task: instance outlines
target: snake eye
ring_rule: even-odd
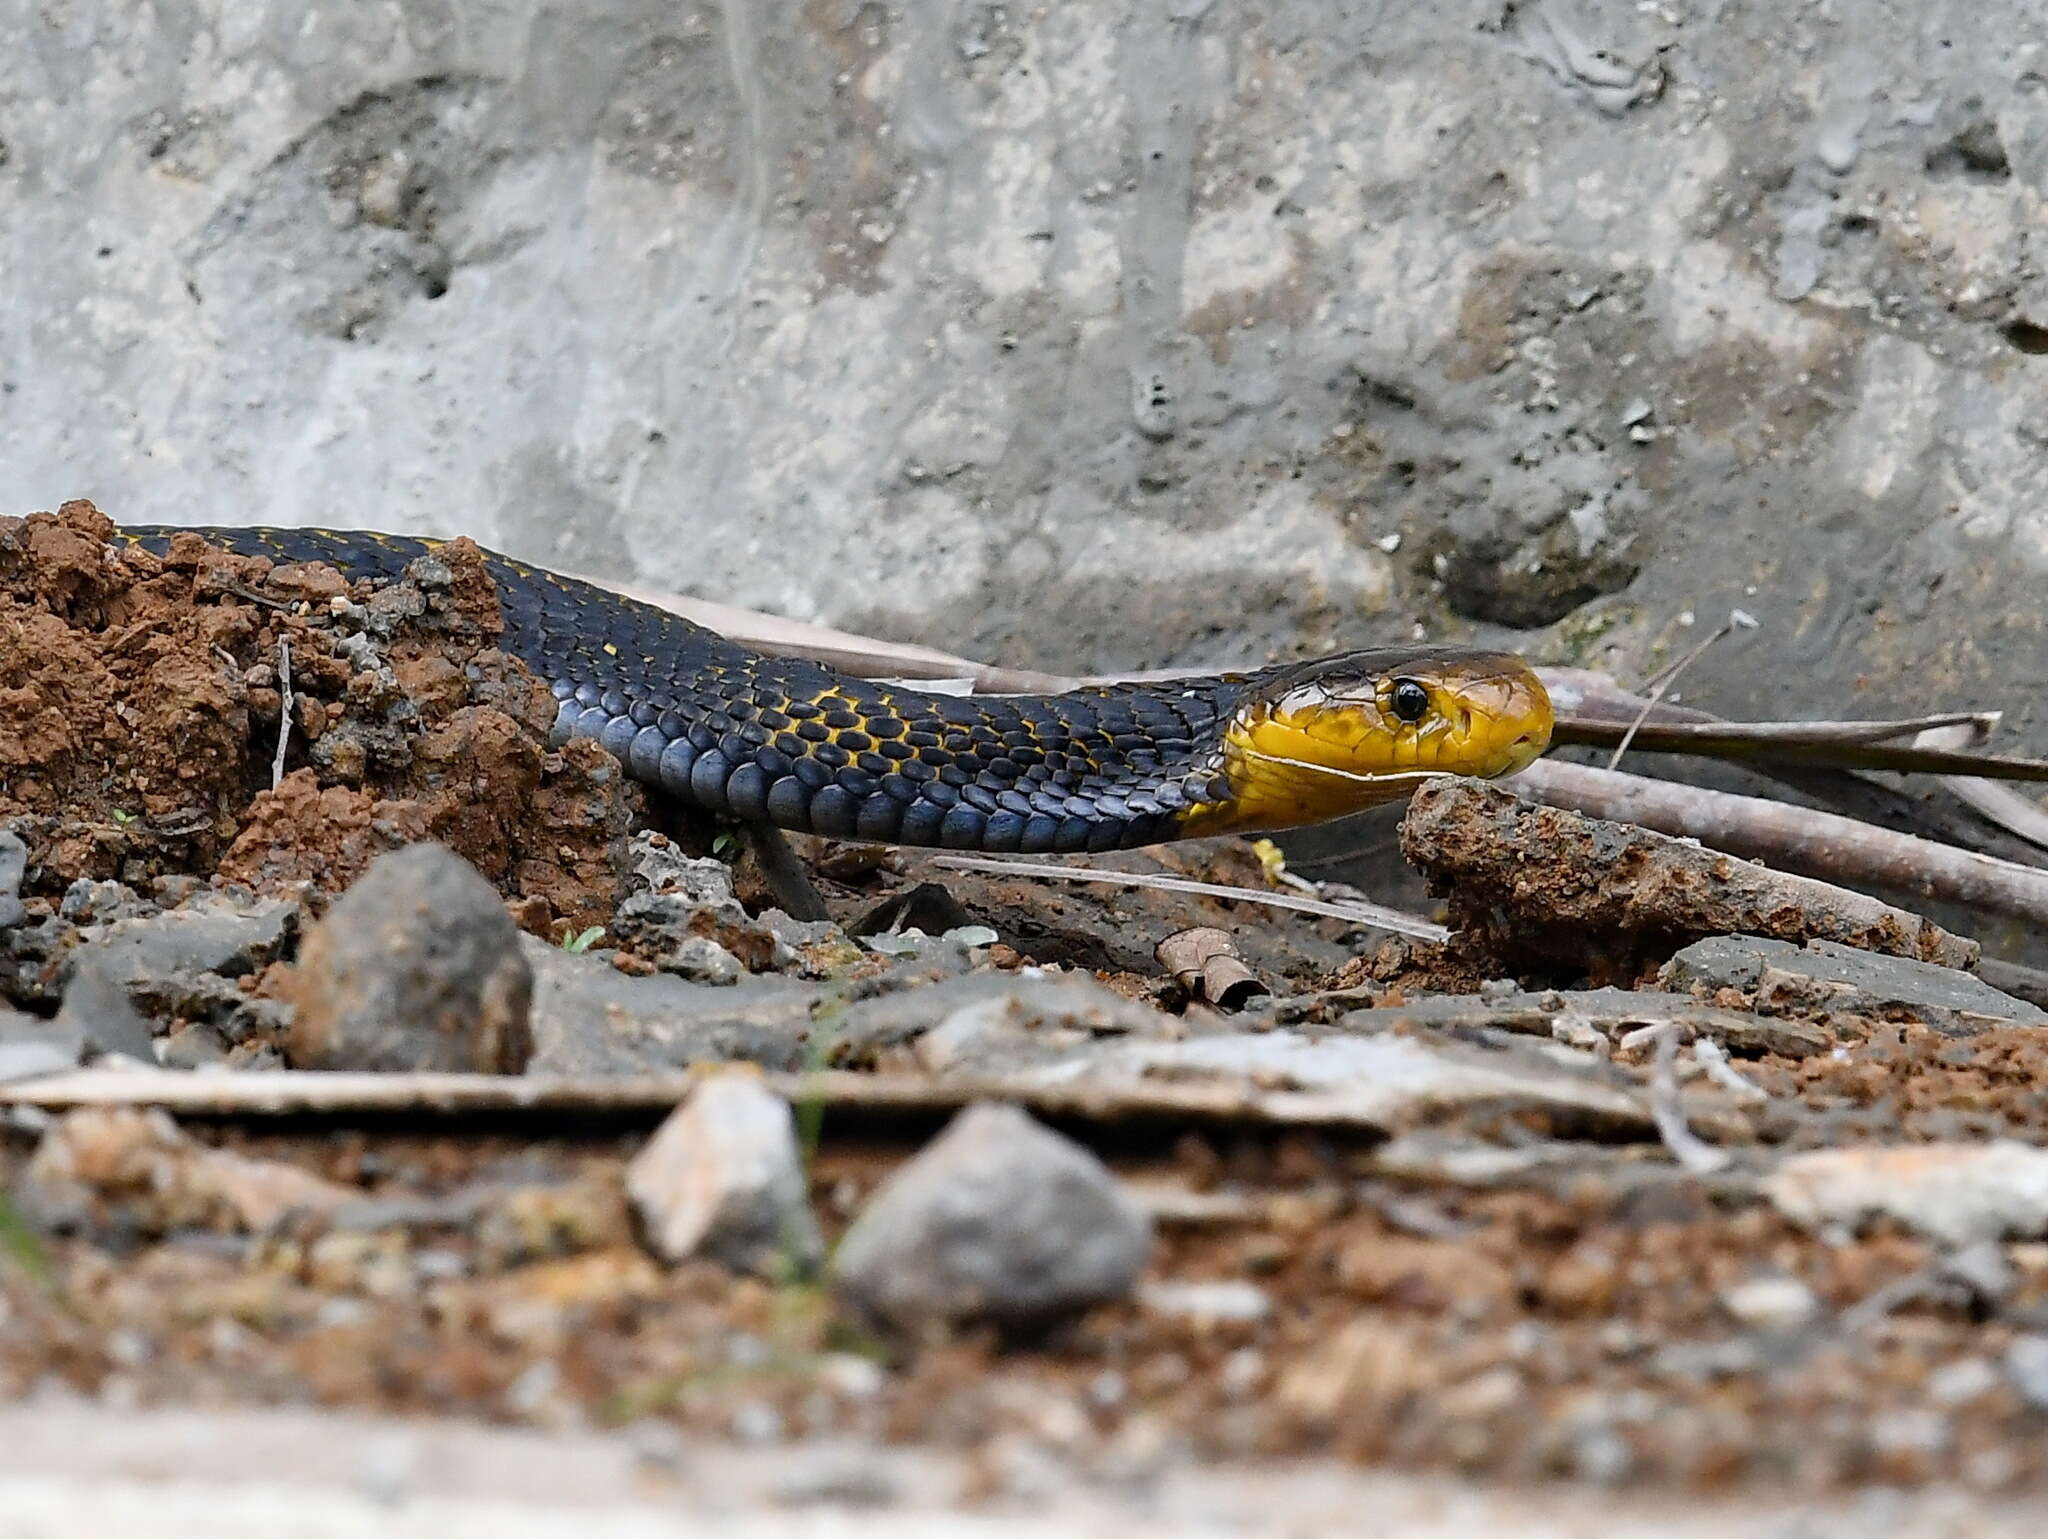
[[[1403,722],[1412,723],[1419,722],[1429,709],[1430,699],[1427,689],[1414,679],[1402,678],[1394,681],[1390,699],[1392,711]]]

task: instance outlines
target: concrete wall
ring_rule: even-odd
[[[0,507],[17,512],[88,494],[125,520],[329,522],[467,532],[534,558],[1034,663],[1082,668],[1214,661],[1408,635],[1502,637],[1551,657],[1654,664],[1740,605],[1762,623],[1702,663],[1688,695],[1755,711],[1994,703],[2046,749],[2041,568],[2048,563],[2048,24],[2038,0],[1436,0],[985,4],[612,0],[0,0]]]

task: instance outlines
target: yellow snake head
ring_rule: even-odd
[[[1521,771],[1548,748],[1554,717],[1547,691],[1527,663],[1515,655],[1448,648],[1391,648],[1348,653],[1270,676],[1237,708],[1224,733],[1225,769],[1234,793],[1231,800],[1200,809],[1188,822],[1206,832],[1278,830],[1319,822],[1404,797],[1429,777],[1446,774],[1491,778]]]

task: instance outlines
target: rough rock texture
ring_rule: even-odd
[[[290,989],[297,1009],[287,1048],[293,1067],[370,1070],[432,1070],[519,1073],[534,1053],[530,1018],[534,974],[521,949],[521,935],[495,890],[468,864],[442,844],[422,843],[378,858],[305,939]]]
[[[1792,1157],[1768,1178],[1763,1189],[1786,1216],[1801,1224],[1853,1226],[1877,1217],[1888,1217],[1917,1232],[1954,1246],[2014,1237],[2035,1238],[2048,1231],[2048,1152],[2010,1139],[1980,1144],[1813,1151]]]
[[[1062,664],[1207,660],[1275,645],[1554,621],[1545,644],[1650,659],[1737,603],[1764,622],[1693,669],[1686,688],[1736,712],[1983,697],[2045,747],[2035,694],[2048,644],[2035,595],[2048,547],[2036,424],[2048,413],[2048,289],[2036,232],[2048,158],[2041,21],[2033,0],[1899,0],[1794,8],[1687,0],[1461,0],[1438,6],[799,7],[525,0],[337,10],[295,0],[178,9],[4,0],[0,18],[0,207],[15,324],[1,372],[0,480],[41,502],[89,489],[137,517],[176,518],[231,498],[280,519],[472,531],[534,557]]]
[[[1708,992],[1728,987],[1754,996],[1758,1009],[1785,1011],[1845,1010],[1877,1015],[1899,1013],[1958,1032],[2008,1025],[2048,1026],[2048,1011],[1993,988],[1975,975],[1906,958],[1882,956],[1817,939],[1800,948],[1783,941],[1743,935],[1709,937],[1678,952],[1661,972],[1665,982]]]
[[[193,1226],[248,1232],[265,1230],[292,1212],[328,1213],[349,1200],[351,1192],[291,1165],[256,1159],[192,1142],[165,1113],[153,1110],[98,1108],[70,1112],[48,1129],[25,1168],[19,1198],[28,1217],[45,1226],[69,1229],[89,1224],[120,1231],[153,1233]]]
[[[1958,968],[1974,966],[1980,947],[1918,915],[1822,882],[1782,873],[1652,831],[1523,802],[1508,791],[1476,781],[1443,779],[1425,784],[1412,798],[1400,828],[1402,853],[1429,877],[1431,892],[1447,899],[1458,942],[1491,960],[1557,970],[1626,971],[1643,957],[1661,960],[1692,940],[1720,933],[1756,934],[1789,941],[1821,939]]]
[[[961,1113],[941,1136],[888,1180],[843,1239],[833,1259],[838,1291],[851,1307],[879,1324],[913,1335],[976,1319],[1028,1327],[1128,1293],[1151,1252],[1150,1225],[1143,1212],[1096,1157],[1012,1107],[982,1104]]]
[[[808,1185],[790,1105],[746,1073],[726,1073],[705,1080],[666,1121],[626,1169],[626,1185],[653,1251],[673,1263],[702,1253],[738,1269],[780,1280],[808,1274],[823,1256],[823,1242],[809,1204]]]
[[[108,546],[110,521],[89,503],[72,502],[57,515],[0,520],[0,815],[29,848],[26,892],[53,894],[79,878],[119,878],[138,889],[169,874],[214,874],[265,892],[339,891],[379,853],[411,839],[440,838],[535,908],[535,924],[599,922],[608,912],[626,864],[625,835],[640,794],[594,743],[546,747],[556,708],[547,688],[493,645],[500,623],[494,594],[473,554],[456,547],[385,590],[348,586],[332,570],[227,556],[189,537],[164,558]],[[293,712],[283,783],[270,788],[282,706],[281,648],[290,645]],[[244,522],[263,513],[215,506],[196,516]]]

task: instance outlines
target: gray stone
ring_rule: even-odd
[[[133,1006],[123,982],[102,959],[89,957],[74,969],[55,1020],[59,1027],[76,1033],[89,1053],[119,1053],[151,1066],[157,1062],[152,1027]]]
[[[442,844],[420,843],[380,856],[306,937],[294,983],[296,1012],[286,1050],[293,1065],[301,1068],[520,1072],[532,1053],[530,1014],[534,975],[521,950],[521,935],[495,890],[466,862]]]
[[[82,877],[72,881],[59,903],[58,916],[81,926],[110,924],[125,918],[147,917],[161,911],[159,905],[118,881],[98,881]]]
[[[1151,1252],[1151,1226],[1145,1213],[1095,1156],[1012,1107],[981,1103],[958,1115],[943,1134],[883,1184],[844,1238],[835,1256],[836,1290],[852,1309],[878,1325],[913,1336],[978,1319],[1027,1328],[1130,1293]]]
[[[47,1022],[22,1012],[0,1007],[0,1082],[70,1069],[78,1065],[85,1049],[85,1035],[73,1022]]]
[[[528,1071],[536,1074],[621,1075],[670,1070],[704,1062],[738,1060],[786,1070],[804,1067],[817,1014],[828,998],[824,985],[781,976],[747,977],[728,985],[713,985],[663,973],[640,977],[621,973],[602,958],[569,952],[527,935],[519,942],[534,979],[532,1022],[535,1049]]]
[[[644,833],[634,841],[634,872],[647,886],[625,897],[615,911],[610,933],[620,945],[652,960],[661,970],[701,983],[735,982],[743,972],[779,972],[812,977],[830,976],[861,960],[860,950],[830,921],[802,922],[773,909],[757,918],[748,915],[736,898],[731,870],[720,861],[684,856],[673,844]]]
[[[0,930],[20,924],[26,916],[26,910],[19,897],[27,866],[28,848],[19,836],[10,831],[0,830]]]
[[[2048,1411],[2048,1334],[2025,1334],[2015,1338],[2009,1343],[2003,1359],[2004,1371],[2016,1392],[2029,1408],[2038,1411]]]
[[[662,963],[663,969],[692,982],[717,986],[729,986],[737,983],[747,970],[729,950],[710,938],[691,935],[682,938]]]
[[[1888,1217],[1912,1231],[1955,1248],[2048,1233],[2048,1150],[2002,1139],[1984,1144],[1931,1144],[1897,1147],[1818,1150],[1789,1156],[1764,1181],[1763,1192],[1792,1221],[1816,1228],[1835,1227],[1851,1230],[1876,1217]]]
[[[738,902],[731,868],[720,860],[689,856],[665,836],[644,832],[634,835],[629,854],[632,870],[650,893],[677,897],[690,904],[711,907],[743,916],[744,912]]]
[[[1149,1284],[1139,1290],[1138,1298],[1143,1307],[1153,1314],[1205,1324],[1254,1323],[1267,1318],[1272,1312],[1271,1298],[1263,1289],[1242,1280],[1215,1281],[1168,1281]]]
[[[1750,1278],[1727,1289],[1721,1294],[1721,1303],[1728,1312],[1745,1325],[1765,1330],[1788,1331],[1810,1324],[1820,1311],[1821,1302],[1811,1289],[1795,1278],[1783,1276],[1760,1276]]]
[[[1175,1018],[1117,994],[1085,975],[980,972],[858,1001],[846,1009],[834,1028],[836,1044],[856,1055],[914,1043],[920,1062],[932,1072],[969,1072],[1052,1060],[1104,1038],[1177,1036],[1183,1025]],[[950,961],[964,966],[964,953],[953,953]]]
[[[1640,1132],[1650,1125],[1649,1107],[1632,1083],[1593,1055],[1560,1046],[1507,1042],[1493,1048],[1404,1036],[1310,1036],[1277,1031],[1262,1033],[1223,1033],[1184,1040],[1108,1043],[1053,1064],[1019,1072],[1026,1081],[1049,1084],[1085,1081],[1093,1087],[1157,1080],[1312,1092],[1342,1099],[1347,1116],[1392,1130],[1463,1112],[1503,1113],[1524,1110],[1616,1132]]]
[[[1737,1053],[1771,1053],[1801,1059],[1827,1050],[1834,1041],[1825,1029],[1808,1022],[1707,1006],[1691,995],[1615,988],[1524,992],[1509,986],[1473,995],[1422,996],[1395,1007],[1350,1008],[1359,999],[1370,1000],[1376,990],[1297,995],[1261,1013],[1263,1019],[1279,1025],[1327,1017],[1338,1031],[1367,1034],[1424,1025],[1445,1030],[1495,1029],[1520,1033],[1561,1036],[1576,1025],[1611,1043],[1643,1026],[1676,1021],[1686,1039],[1708,1036]]]
[[[1958,1033],[1996,1025],[2048,1025],[2048,1011],[1995,989],[1971,974],[1906,958],[1885,956],[1818,939],[1801,947],[1785,941],[1753,936],[1716,936],[1689,945],[1667,961],[1660,978],[1671,988],[1731,988],[1755,995],[1759,1008],[1829,1010],[1873,1014],[1903,1009],[1938,1027]]]
[[[298,906],[279,899],[241,899],[210,892],[196,896],[177,908],[143,917],[120,918],[88,930],[89,949],[114,979],[133,992],[148,989],[153,981],[174,973],[241,976],[278,959],[297,932]]]
[[[64,958],[64,972],[73,979],[66,992],[66,1006],[81,974],[92,973],[124,995],[129,1015],[164,1022],[179,1020],[208,1027],[224,1046],[254,1037],[271,1039],[284,1029],[290,1012],[278,1002],[246,995],[233,980],[264,967],[282,955],[298,929],[298,906],[281,900],[201,891],[173,910],[130,914],[87,926],[79,932],[81,943]],[[95,983],[92,1008],[108,1030],[117,1013]],[[101,1050],[134,1052],[133,1033],[125,1046],[100,1041]]]
[[[790,1106],[747,1073],[716,1074],[697,1086],[626,1168],[626,1185],[651,1249],[670,1263],[705,1254],[731,1267],[780,1280],[809,1274],[823,1257],[822,1240],[809,1205],[808,1184]]]

